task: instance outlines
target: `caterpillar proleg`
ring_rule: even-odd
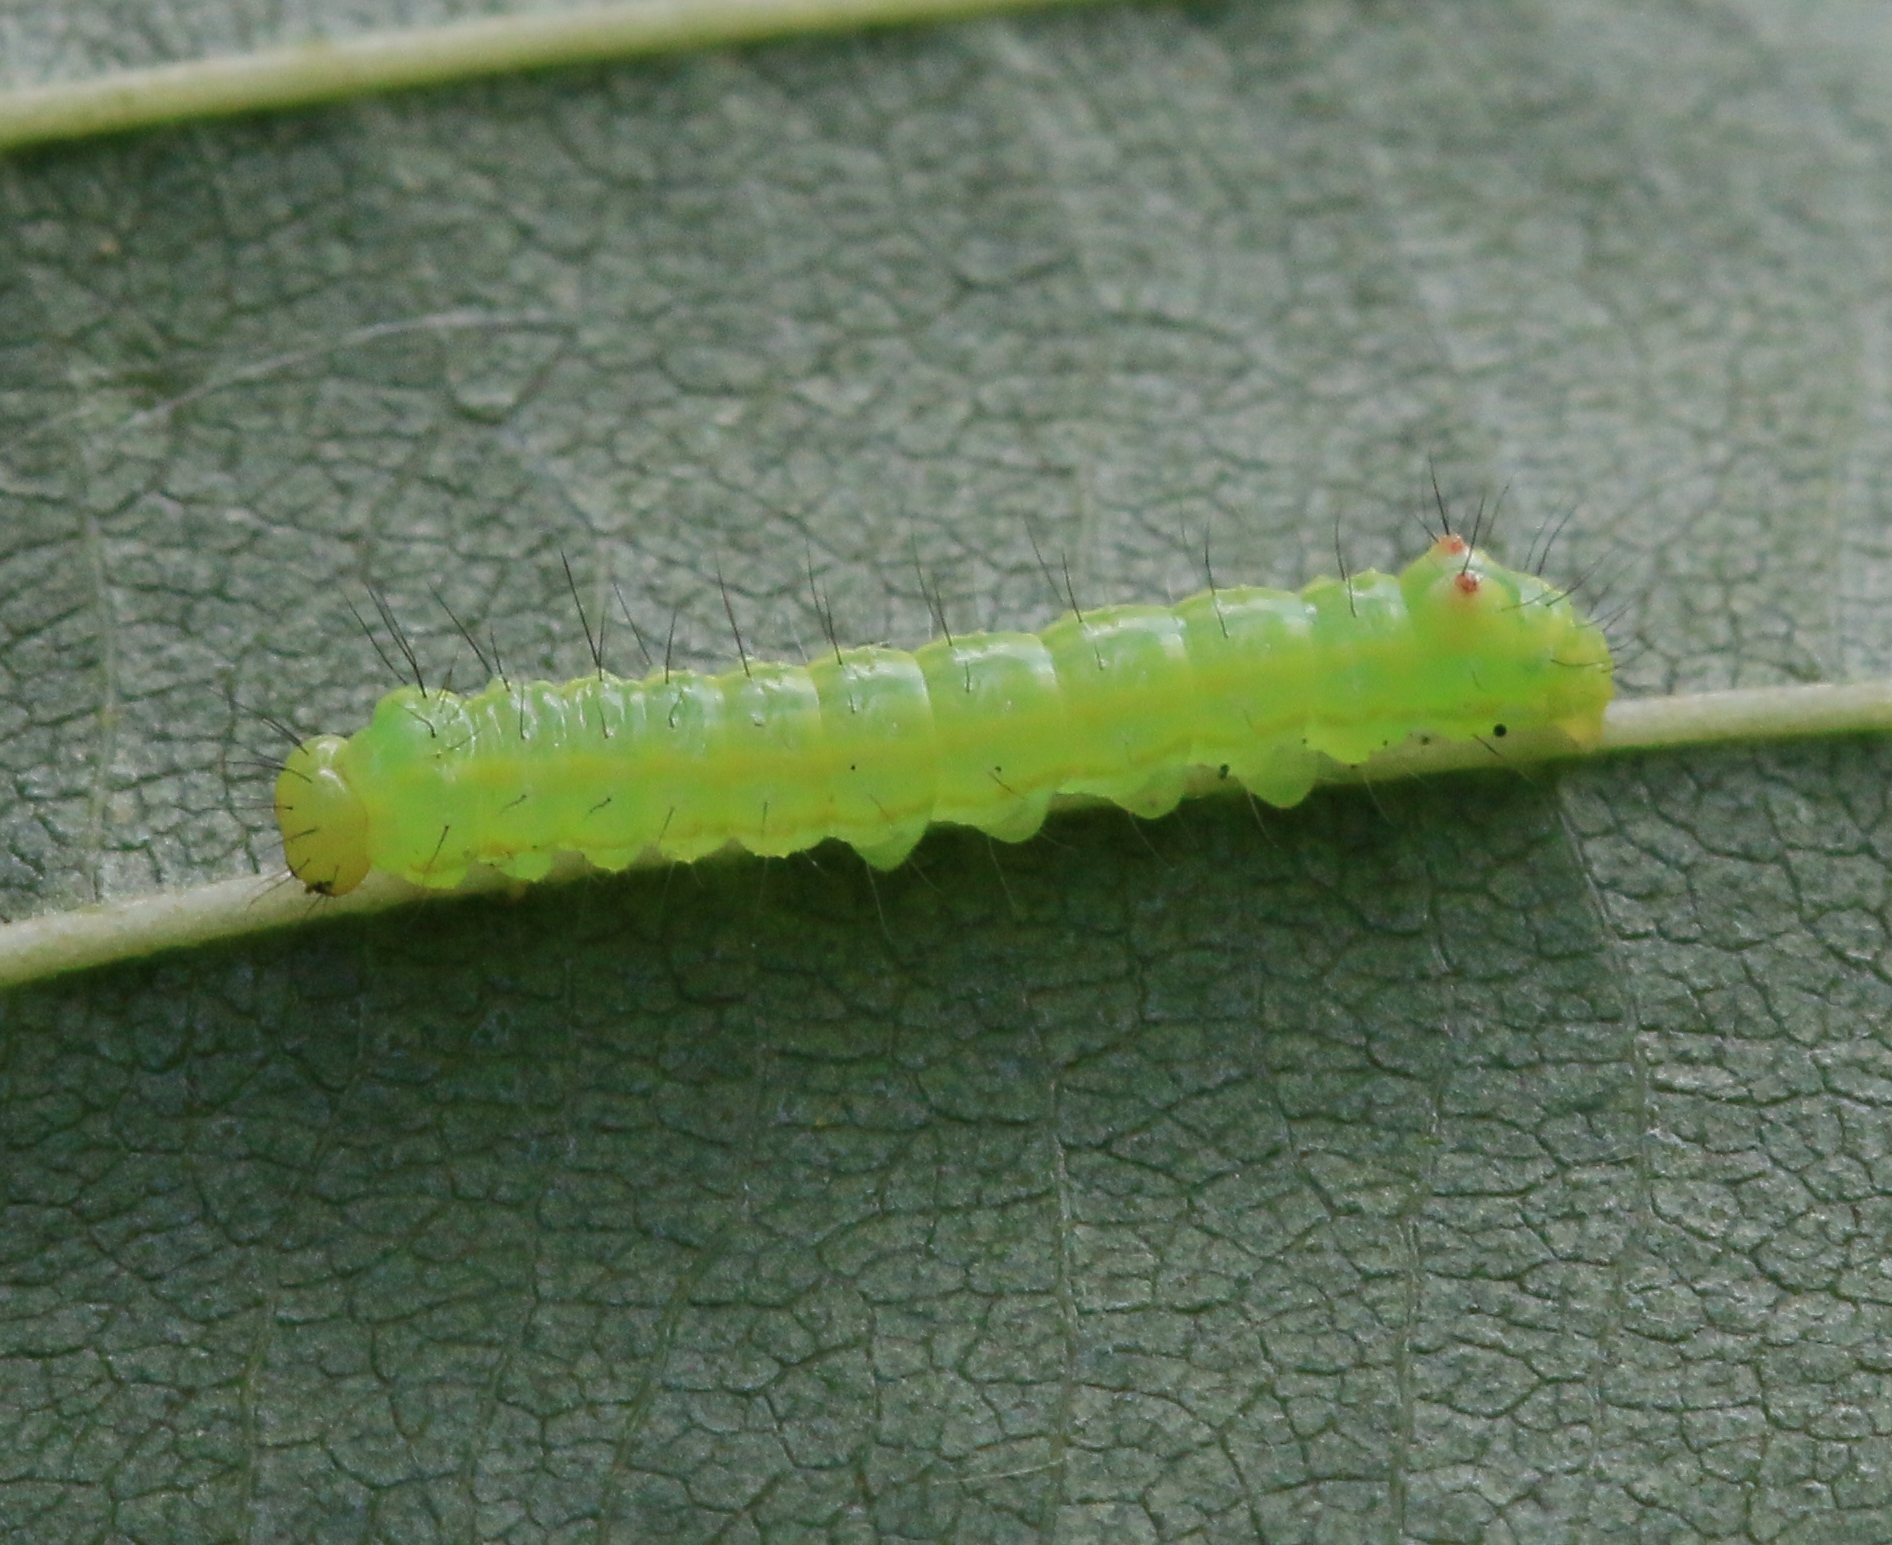
[[[314,893],[345,894],[373,868],[444,889],[481,863],[523,882],[543,878],[566,852],[613,871],[646,856],[689,862],[733,843],[758,855],[785,855],[837,838],[881,870],[900,865],[932,822],[958,822],[1012,843],[1035,835],[1056,795],[1095,795],[1149,818],[1174,809],[1194,768],[1212,768],[1274,806],[1296,805],[1312,788],[1323,757],[1351,766],[1415,735],[1465,741],[1554,726],[1582,748],[1595,745],[1614,685],[1604,632],[1549,581],[1504,566],[1449,530],[1400,573],[1317,579],[1299,591],[1212,587],[1173,606],[1123,605],[1069,612],[1040,632],[950,635],[910,652],[879,646],[834,650],[804,666],[749,659],[719,676],[668,668],[636,681],[603,671],[564,683],[496,681],[474,695],[407,685],[383,696],[364,730],[303,741],[276,779],[275,799],[289,870]]]

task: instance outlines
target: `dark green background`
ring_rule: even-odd
[[[1022,849],[945,831],[875,889],[847,854],[656,873],[302,930],[18,990],[0,1002],[0,1524],[23,1540],[1876,1542],[1892,1533],[1892,1047],[1886,928],[1892,749],[1860,739],[1323,793],[1290,815],[1207,801],[1143,829],[1116,812],[1067,817]],[[17,155],[0,172],[0,909],[13,916],[278,865],[251,753],[269,734],[225,694],[309,728],[353,728],[389,680],[346,610],[378,584],[443,669],[455,648],[428,585],[492,628],[511,666],[574,673],[584,660],[558,557],[700,664],[729,659],[718,566],[754,647],[787,656],[821,641],[802,568],[813,561],[849,640],[926,636],[915,552],[960,627],[1048,620],[1026,521],[1096,600],[1197,589],[1206,532],[1220,577],[1299,581],[1408,551],[1427,459],[1464,499],[1507,486],[1507,551],[1574,506],[1555,569],[1608,586],[1631,691],[1855,678],[1891,671],[1892,17],[1870,3],[1295,3],[1084,11],[538,77]],[[8,16],[47,47],[62,33],[44,6]]]

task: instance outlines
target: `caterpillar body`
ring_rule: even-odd
[[[1297,593],[1256,587],[1212,588],[1172,606],[1124,605],[1068,613],[1040,632],[951,635],[910,652],[879,646],[839,649],[804,666],[751,660],[721,675],[667,669],[637,681],[599,672],[566,683],[497,681],[473,695],[405,686],[382,697],[368,726],[350,737],[318,735],[291,752],[276,782],[275,803],[290,871],[314,893],[342,895],[378,869],[436,889],[456,886],[475,863],[532,882],[570,851],[609,871],[648,856],[688,862],[734,843],[758,855],[784,855],[839,838],[881,870],[901,864],[932,822],[960,822],[1012,843],[1036,834],[1057,794],[1100,796],[1146,818],[1172,810],[1196,767],[1215,769],[1274,806],[1293,806],[1309,793],[1323,757],[1353,765],[1416,734],[1461,741],[1556,725],[1582,748],[1596,744],[1614,680],[1604,632],[1547,580],[1505,567],[1449,530],[1400,573],[1319,579]]]

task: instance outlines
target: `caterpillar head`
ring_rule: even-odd
[[[1568,593],[1535,574],[1508,569],[1455,533],[1446,533],[1404,571],[1399,580],[1416,627],[1429,635],[1444,657],[1457,657],[1478,694],[1500,707],[1513,704],[1510,719],[1559,725],[1580,745],[1593,744],[1600,734],[1602,712],[1613,692],[1611,655],[1602,630],[1573,604]]]
[[[358,886],[369,870],[368,812],[337,763],[348,742],[340,736],[322,735],[301,743],[287,758],[275,786],[275,808],[283,833],[285,857],[291,872],[311,891],[326,896],[342,895]]]
[[[1447,533],[1408,567],[1399,580],[1411,613],[1420,626],[1444,647],[1472,652],[1493,651],[1506,656],[1544,656],[1576,641],[1576,635],[1596,635],[1582,644],[1583,663],[1595,663],[1602,633],[1573,604],[1568,593],[1536,574],[1509,569],[1455,533]]]

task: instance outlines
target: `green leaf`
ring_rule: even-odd
[[[336,922],[53,981],[3,997],[0,1516],[16,1539],[1876,1541],[1892,1513],[1887,746],[1864,737],[1324,792],[1287,815],[1205,800],[1154,826],[1083,813],[1016,849],[947,830],[875,885],[848,859],[717,864]],[[1151,597],[1198,588],[1206,534],[1218,577],[1300,580],[1408,552],[1428,459],[1463,500],[1508,487],[1499,541],[1515,557],[1574,504],[1552,568],[1610,592],[1632,692],[1862,679],[1890,670],[1886,23],[1865,4],[1300,4],[1079,11],[522,79],[16,155],[0,180],[0,729],[8,916],[273,869],[260,714],[346,731],[390,680],[347,608],[380,588],[436,672],[457,650],[433,586],[522,672],[584,668],[560,559],[693,664],[732,656],[716,571],[758,653],[819,647],[810,560],[851,640],[929,634],[914,554],[959,626],[1043,623],[1053,609],[1026,535],[1069,557],[1080,598]]]

